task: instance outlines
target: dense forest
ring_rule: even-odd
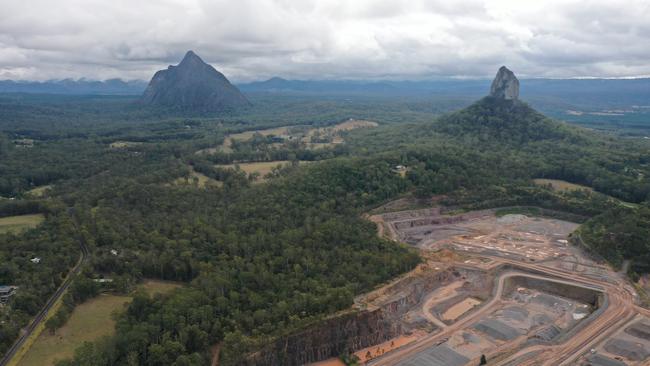
[[[188,284],[166,296],[151,297],[139,291],[117,321],[116,336],[81,346],[73,359],[59,365],[206,365],[210,346],[221,342],[221,365],[234,365],[259,345],[350,307],[354,296],[413,268],[419,261],[418,255],[408,247],[377,238],[374,225],[361,218],[364,212],[397,197],[442,195],[446,204],[460,210],[509,206],[536,206],[567,212],[587,219],[579,234],[588,246],[616,265],[629,258],[631,276],[649,272],[647,253],[650,189],[649,143],[596,133],[546,118],[522,102],[485,98],[463,110],[439,115],[462,105],[455,101],[431,106],[423,100],[410,101],[363,98],[352,100],[282,96],[253,98],[255,107],[245,113],[217,116],[175,116],[160,110],[137,110],[124,97],[96,98],[4,96],[0,102],[0,197],[0,216],[44,212],[45,224],[21,234],[0,234],[0,284],[17,285],[21,291],[2,309],[0,329],[0,353],[8,348],[20,329],[55,290],[78,259],[82,242],[92,253],[73,289],[68,308],[101,291],[131,292],[134,284],[146,278],[181,281]],[[315,150],[297,142],[278,145],[274,138],[255,135],[251,140],[232,143],[232,150],[199,155],[197,151],[222,144],[227,134],[287,125],[330,126],[348,118],[363,118],[380,122],[380,127],[340,132],[346,143]],[[261,185],[240,169],[224,168],[216,164],[284,160],[296,162],[273,172]],[[594,188],[562,193],[533,183],[533,178],[560,179]],[[214,181],[215,185],[173,184],[178,178],[189,180],[194,171]],[[101,288],[91,279],[108,276],[116,281]],[[44,184],[52,188],[41,197],[29,191]],[[404,177],[394,172],[396,164],[409,167]],[[40,266],[30,266],[29,258],[42,256]]]

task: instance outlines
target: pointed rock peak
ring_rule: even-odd
[[[204,61],[196,54],[191,50],[189,50],[185,55],[182,61],[181,60],[181,64],[185,64],[193,62],[204,63]]]
[[[155,73],[140,100],[144,104],[168,107],[185,111],[196,112],[208,112],[230,110],[250,105],[249,101],[241,93],[236,87],[232,85],[224,75],[208,64],[192,51],[188,51],[178,66],[170,66],[165,70],[161,70]]]
[[[519,95],[519,82],[513,72],[503,65],[498,71],[496,76],[491,86],[490,96],[497,98],[510,100],[514,100],[518,99]]]

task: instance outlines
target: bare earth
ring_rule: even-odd
[[[453,321],[457,319],[462,315],[469,311],[473,308],[481,303],[481,301],[473,298],[467,298],[454,305],[447,310],[442,315],[443,320],[448,320]]]

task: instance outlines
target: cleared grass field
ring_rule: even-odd
[[[217,181],[201,173],[197,172],[192,169],[190,173],[189,179],[182,177],[176,179],[171,183],[174,185],[193,185],[196,178],[196,183],[198,188],[204,188],[211,185],[217,186],[221,186],[222,182]]]
[[[142,144],[142,142],[126,141],[116,141],[110,144],[109,143],[109,147],[113,149],[122,149],[132,147],[134,147]]]
[[[554,191],[562,191],[587,190],[594,193],[594,189],[590,187],[572,183],[565,181],[561,180],[547,179],[533,179],[534,183],[545,186],[550,184]],[[633,203],[624,201],[611,197],[609,197],[617,201],[622,205],[629,208],[637,208],[638,204]]]
[[[278,136],[290,136],[303,142],[310,149],[319,149],[339,144],[344,142],[343,138],[338,133],[360,128],[378,127],[378,123],[370,121],[351,119],[333,126],[315,128],[307,125],[285,126],[267,129],[247,131],[229,135],[225,138],[223,144],[217,147],[203,149],[196,152],[198,154],[212,154],[220,151],[226,153],[232,153],[232,140],[245,141],[250,140],[256,133],[265,136],[273,135]],[[311,142],[312,137],[318,135],[329,138],[332,142]]]
[[[167,281],[151,280],[145,280],[141,286],[139,286],[152,296],[158,293],[161,294],[165,294],[170,292],[175,289],[183,286],[182,283]]]
[[[96,340],[103,336],[114,334],[115,323],[111,314],[122,309],[132,298],[125,296],[101,295],[76,307],[68,322],[53,335],[46,331],[42,333],[20,362],[18,366],[41,366],[54,365],[56,361],[71,357],[74,353],[74,350],[84,342]]]
[[[264,180],[264,176],[271,172],[275,168],[279,166],[282,167],[289,165],[292,162],[285,160],[280,161],[260,162],[255,162],[234,164],[220,165],[216,165],[216,167],[223,168],[227,168],[234,169],[238,166],[243,171],[248,174],[255,173],[259,174],[257,181],[261,181]],[[303,165],[310,162],[302,161],[298,164]]]
[[[31,196],[29,197],[39,198],[44,196],[47,192],[48,191],[52,189],[52,185],[46,185],[42,186],[36,187],[26,192],[26,195]]]
[[[279,127],[275,128],[260,130],[247,131],[230,135],[229,134],[229,139],[242,140],[248,140],[252,138],[256,134],[260,134],[264,136],[275,135],[283,135],[288,134],[288,129],[289,131],[290,126]]]
[[[365,120],[354,120],[352,119],[345,122],[335,125],[332,129],[334,132],[347,131],[359,128],[368,128],[377,127],[379,123]]]
[[[275,135],[284,135],[288,134],[289,126],[284,126],[282,127],[272,128],[268,129],[247,131],[239,133],[232,134],[227,136],[224,140],[223,144],[217,147],[209,148],[200,150],[195,153],[200,154],[212,154],[220,151],[225,153],[229,153],[233,152],[232,147],[232,140],[245,141],[249,140],[256,134],[260,134],[264,136]]]
[[[53,335],[47,331],[43,332],[18,364],[18,366],[53,366],[57,360],[68,358],[74,354],[74,350],[84,342],[92,342],[104,336],[112,335],[115,330],[115,322],[112,314],[123,310],[125,305],[133,299],[129,296],[120,296],[109,294],[103,294],[77,306],[66,324]],[[164,294],[182,286],[180,283],[152,280],[147,280],[140,287],[153,296],[158,293]]]
[[[344,139],[340,136],[340,132],[348,131],[359,128],[369,128],[379,126],[376,122],[361,120],[355,120],[351,119],[333,126],[318,128],[310,128],[301,140],[311,149],[319,149],[344,143]],[[321,143],[312,143],[311,138],[316,135],[325,136],[331,140],[331,142]]]
[[[28,229],[33,228],[37,226],[44,221],[44,215],[40,214],[32,214],[28,215],[23,215],[0,218],[0,234],[11,232],[18,233]]]
[[[576,184],[561,180],[549,179],[533,179],[534,183],[536,184],[545,186],[550,184],[554,190],[581,190],[585,189],[590,191],[594,190],[590,187]]]

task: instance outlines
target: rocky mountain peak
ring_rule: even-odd
[[[200,64],[205,64],[205,62],[195,53],[191,50],[187,51],[187,52],[182,60],[179,65],[188,65],[193,63]]]
[[[190,112],[214,112],[237,109],[251,105],[235,86],[231,84],[225,76],[210,65],[206,63],[193,51],[188,51],[180,63],[175,66],[170,66],[166,69],[156,72],[141,98],[141,102],[148,105],[165,107]]]
[[[498,71],[495,78],[492,83],[491,87],[490,96],[497,98],[509,100],[514,100],[518,99],[519,93],[519,82],[513,72],[503,65]]]

